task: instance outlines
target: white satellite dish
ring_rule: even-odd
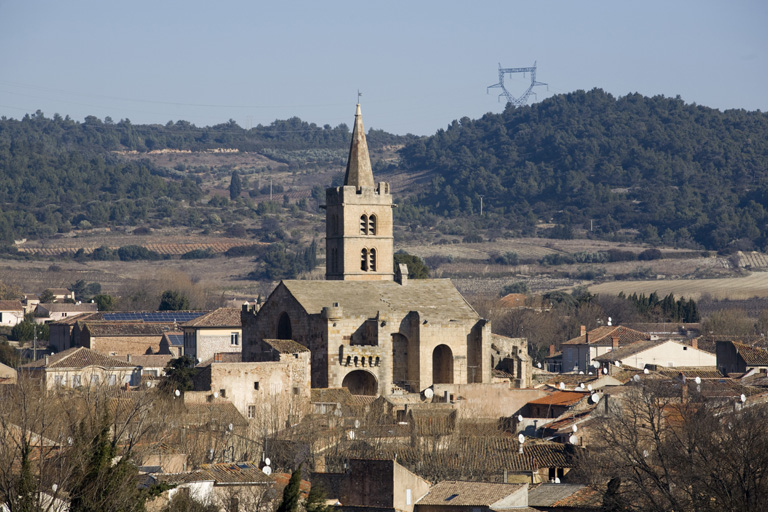
[[[620,368],[621,366],[621,362],[619,361],[615,361],[614,363],[617,368]]]
[[[608,369],[609,368],[605,367],[603,369],[603,374],[607,374],[608,373]]]
[[[591,395],[592,402],[595,403],[599,402],[600,396],[598,393],[595,393]]]
[[[640,376],[641,375],[637,374],[633,376],[633,381],[636,382],[640,382]]]
[[[591,389],[593,389],[591,384],[590,383],[587,387],[588,390],[591,391],[593,390]]]
[[[213,395],[214,399],[217,399],[219,395],[218,396],[218,392],[214,392]]]
[[[522,422],[524,419],[525,418],[521,415],[523,414],[519,414],[517,418],[519,422]]]
[[[525,442],[525,437],[523,433],[519,434],[518,439],[519,443],[522,444]]]
[[[583,371],[579,371],[579,375],[584,375],[584,372]]]
[[[272,471],[272,468],[269,466],[265,466],[262,470],[265,475],[271,475]]]
[[[52,489],[55,494],[58,488],[58,485],[55,483],[53,484],[52,485]]]
[[[740,397],[740,399],[742,403],[746,402],[746,396],[743,394],[741,394]]]
[[[561,390],[565,390],[565,384],[564,382],[560,382],[559,385],[559,389]]]
[[[578,429],[577,425],[574,424],[572,427],[572,430],[574,433],[578,431]]]
[[[233,431],[233,424],[231,423],[228,424],[228,429],[230,432]]]
[[[424,397],[427,399],[431,399],[434,395],[434,391],[430,388],[426,388],[423,393],[424,393]]]
[[[649,374],[649,369],[647,368],[646,367],[643,371],[644,374]]]
[[[555,485],[556,484],[560,484],[560,480],[557,476],[554,480]]]
[[[359,428],[360,426],[360,422],[357,418],[354,422],[354,426],[355,428]]]
[[[271,461],[269,457],[265,458],[264,462],[266,466],[270,466],[271,465]]]
[[[593,375],[593,373],[594,372],[590,371],[589,370],[588,375]]]
[[[576,436],[575,435],[571,435],[569,438],[570,445],[571,444],[576,444],[578,440]],[[555,482],[558,483],[560,482]]]
[[[538,368],[542,368],[542,366],[541,362],[538,362],[537,365]]]
[[[178,397],[179,397],[181,393],[177,388],[174,393],[175,396]]]
[[[353,431],[349,431],[348,434],[348,436],[350,440],[354,440],[355,438],[355,432]]]
[[[612,318],[610,317],[608,317],[607,324],[608,326],[612,326]]]
[[[698,375],[695,379],[696,385],[701,384],[701,379]]]

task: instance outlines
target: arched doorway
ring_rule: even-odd
[[[290,318],[286,312],[282,312],[279,318],[277,332],[277,339],[285,339],[289,340],[292,339],[292,328]]]
[[[393,383],[401,385],[403,384],[407,384],[409,378],[408,373],[408,339],[403,335],[399,333],[394,333],[391,335],[392,341],[392,355]]]
[[[443,344],[436,347],[433,352],[432,357],[433,379],[433,383],[437,384],[448,383],[453,383],[453,357],[451,349],[446,345]]]
[[[352,395],[376,395],[378,388],[377,380],[374,375],[364,370],[354,370],[345,376],[342,383],[342,386],[347,388]]]

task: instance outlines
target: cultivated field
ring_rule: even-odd
[[[684,296],[690,298],[699,299],[702,294],[707,294],[716,299],[731,299],[736,300],[749,299],[755,297],[768,297],[768,272],[757,272],[741,277],[706,279],[690,279],[639,281],[619,281],[607,282],[588,287],[592,293],[600,293],[614,295],[622,291],[626,294],[637,293],[643,293],[647,295],[653,292],[663,295],[673,293],[678,297]]]

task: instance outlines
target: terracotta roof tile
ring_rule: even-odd
[[[0,300],[0,311],[23,311],[24,307],[19,300]]]
[[[535,507],[550,507],[559,501],[571,496],[585,487],[585,485],[577,484],[562,484],[543,483],[529,487],[528,498],[528,505]]]
[[[237,463],[202,464],[201,468],[201,472],[208,474],[216,483],[243,484],[270,484],[274,483],[273,479],[263,473],[257,464],[246,462],[241,462]]]
[[[550,405],[569,406],[575,404],[591,394],[588,392],[566,391],[557,391],[549,395],[528,402],[528,404],[541,405]]]
[[[240,318],[241,309],[237,308],[220,308],[182,324],[185,327],[241,327],[241,316]]]
[[[97,312],[98,306],[93,303],[83,303],[79,304],[65,303],[47,303],[43,304],[40,304],[36,307],[46,310],[51,313],[68,312],[66,313],[75,312],[79,313],[92,312]]]
[[[458,506],[489,506],[525,488],[525,484],[508,484],[460,481],[443,481],[434,485],[424,497],[417,501],[417,505]]]
[[[741,343],[735,342],[731,342],[736,349],[737,352],[742,358],[747,365],[752,365],[761,366],[768,365],[768,351]]]
[[[21,366],[24,368],[83,368],[89,366],[99,366],[107,368],[126,368],[135,367],[136,365],[108,356],[102,354],[84,347],[75,347]]]
[[[595,345],[612,345],[612,337],[618,337],[620,346],[637,341],[650,339],[650,335],[639,331],[622,326],[601,326],[581,336],[568,340],[563,344],[574,345],[580,345],[584,344]]]
[[[163,324],[136,322],[91,322],[85,321],[85,327],[92,337],[133,336],[162,336],[165,332],[169,332],[173,330],[173,324]]]
[[[665,343],[669,340],[660,341],[658,340],[640,340],[625,345],[594,358],[595,361],[604,362],[612,362],[618,360],[620,361],[626,358]]]

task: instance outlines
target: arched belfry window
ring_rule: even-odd
[[[363,271],[367,271],[368,269],[368,250],[366,249],[362,249],[361,254],[361,270]]]
[[[368,219],[368,235],[376,235],[376,228],[377,230],[376,221],[376,216],[374,215],[370,215]]]
[[[364,215],[361,216],[360,221],[360,234],[364,234],[363,235],[367,234],[368,226],[368,216],[364,214]]]
[[[376,271],[376,249],[373,248],[369,250],[369,264],[368,266],[370,271]]]
[[[331,222],[332,234],[337,235],[339,232],[339,218],[337,214],[333,214],[332,217]]]

